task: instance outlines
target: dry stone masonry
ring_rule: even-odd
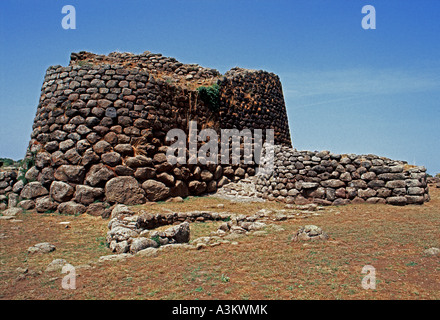
[[[17,207],[38,212],[56,212],[73,215],[86,213],[109,218],[118,204],[133,205],[212,193],[225,197],[246,196],[251,200],[257,198],[299,204],[314,202],[322,205],[356,203],[422,204],[429,199],[425,168],[376,156],[337,155],[325,152],[296,151],[292,147],[285,104],[280,79],[275,74],[263,71],[234,68],[222,75],[218,71],[193,64],[183,64],[175,59],[148,52],[138,55],[127,53],[112,53],[106,56],[84,52],[72,53],[69,67],[53,66],[47,69],[23,167],[19,170],[0,170],[0,210]],[[214,129],[220,137],[221,129],[274,129],[275,156],[274,171],[269,174],[255,176],[257,168],[255,156],[251,156],[250,163],[228,164],[169,164],[166,154],[172,141],[167,141],[166,136],[171,129],[181,129],[188,135],[191,121],[197,122],[197,130]],[[204,100],[199,91],[201,87],[217,90],[218,100],[214,103]],[[205,143],[198,141],[198,148]]]
[[[307,151],[298,151],[289,147],[275,146],[274,169],[272,173],[259,176],[256,183],[256,190],[261,193],[263,198],[298,204],[312,202],[323,205],[342,205],[350,203],[386,203],[394,205],[422,204],[430,199],[425,168],[409,165],[405,162],[392,160],[374,155],[333,154],[328,151],[315,152]]]
[[[28,164],[25,183],[21,186],[20,197],[27,209],[34,208],[39,212],[56,211],[67,214],[81,214],[85,212],[97,215],[108,216],[112,205],[120,203],[131,205],[214,192],[229,181],[237,181],[255,174],[255,163],[231,165],[202,164],[192,165],[171,165],[166,158],[167,147],[170,143],[165,140],[167,131],[177,128],[188,132],[189,121],[196,121],[199,129],[210,128],[219,132],[223,128],[252,129],[256,126],[263,129],[274,129],[275,142],[287,146],[291,145],[281,84],[277,76],[269,72],[240,69],[234,69],[222,76],[218,71],[194,65],[185,65],[172,58],[146,52],[140,55],[114,53],[104,56],[81,52],[72,54],[70,65],[66,67],[54,66],[47,69],[26,158]],[[219,107],[216,111],[198,97],[197,87],[219,85]]]

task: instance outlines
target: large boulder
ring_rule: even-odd
[[[199,180],[196,180],[189,182],[188,186],[190,193],[195,195],[199,195],[205,192],[207,188],[207,184],[205,182],[197,181]]]
[[[64,202],[69,201],[72,197],[74,193],[74,188],[70,185],[64,182],[59,181],[55,181],[51,183],[50,191],[50,195],[53,200],[60,202]]]
[[[62,214],[71,215],[77,215],[85,213],[87,209],[84,205],[77,203],[73,201],[69,201],[61,204],[58,207],[58,212]]]
[[[57,203],[52,200],[50,196],[44,196],[46,197],[38,198],[35,202],[35,207],[37,212],[42,213],[51,212],[56,210],[58,205]]]
[[[145,191],[147,197],[149,201],[160,201],[166,199],[170,194],[170,189],[163,183],[159,181],[153,180],[149,180],[145,181],[142,185],[142,187]]]
[[[189,195],[189,191],[187,186],[186,183],[180,180],[177,180],[174,187],[172,188],[171,189],[171,196],[176,197],[180,197],[185,198]]]
[[[407,198],[403,196],[396,196],[394,197],[388,197],[386,200],[388,204],[399,206],[403,206],[407,204]]]
[[[190,238],[190,225],[187,221],[183,223],[172,227],[165,230],[164,233],[167,238],[171,240],[175,240],[176,243],[185,243],[189,242]]]
[[[20,202],[19,201],[18,206],[25,210],[31,210],[35,208],[35,202],[32,200],[24,200]]]
[[[58,180],[66,182],[75,183],[83,183],[84,178],[85,174],[85,169],[83,166],[71,165],[61,165],[55,172],[54,177]]]
[[[39,253],[49,253],[55,250],[56,250],[56,246],[49,243],[45,242],[43,243],[39,243],[29,248],[28,249],[28,253],[32,254]]]
[[[125,204],[128,205],[134,205],[146,203],[145,192],[139,185],[137,181],[134,177],[122,176],[124,177],[116,177],[107,182],[105,186],[105,195],[108,202]]]
[[[130,247],[130,253],[135,254],[140,251],[144,249],[152,247],[152,248],[156,248],[159,246],[157,242],[151,239],[149,239],[144,237],[134,238],[133,240]]]
[[[110,209],[108,204],[107,203],[97,202],[98,203],[93,203],[88,206],[87,209],[86,213],[93,216],[100,216],[103,218],[107,218],[109,217],[111,213],[111,209]]]
[[[86,205],[90,205],[91,204],[102,197],[104,193],[104,190],[100,188],[94,188],[89,186],[83,185],[77,185],[76,188],[74,200],[75,201],[82,204]]]
[[[87,175],[85,181],[87,184],[95,187],[98,186],[103,185],[108,181],[114,177],[115,177],[115,173],[102,164],[98,164],[93,166],[92,166]]]
[[[40,182],[34,181],[36,182],[31,182],[26,185],[21,192],[20,196],[24,199],[35,199],[35,198],[47,195],[49,192]]]

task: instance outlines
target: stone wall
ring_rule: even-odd
[[[276,75],[261,71],[235,69],[222,76],[218,71],[194,65],[185,65],[174,59],[147,52],[143,54],[114,53],[104,56],[81,52],[72,54],[70,65],[66,67],[58,66],[49,67],[44,80],[26,158],[32,165],[26,168],[26,184],[20,187],[20,195],[30,209],[35,206],[38,212],[57,210],[64,213],[84,213],[104,214],[110,206],[116,203],[135,204],[214,192],[226,182],[239,180],[255,173],[255,164],[221,165],[170,165],[165,157],[168,143],[165,138],[168,131],[177,128],[188,132],[189,121],[197,121],[198,129],[211,128],[218,132],[222,129],[273,128],[276,142],[285,145],[291,145],[286,112],[280,81]],[[199,98],[197,87],[220,84],[220,110],[213,110]]]
[[[225,128],[233,128],[242,129],[246,128],[263,129],[274,129],[275,133],[274,140],[275,144],[291,147],[292,145],[281,83],[277,75],[263,71],[254,71],[238,68],[234,68],[227,72],[221,82],[221,98],[220,117]]]
[[[107,56],[82,52],[72,53],[69,67],[53,66],[48,68],[44,80],[23,169],[19,171],[0,172],[0,210],[7,206],[15,206],[17,201],[23,209],[35,209],[39,212],[57,211],[66,214],[86,213],[108,217],[115,203],[131,205],[215,192],[230,181],[238,181],[255,175],[257,166],[253,155],[250,163],[228,164],[169,164],[166,156],[167,148],[172,142],[165,140],[170,129],[181,129],[188,135],[190,121],[197,121],[197,130],[213,129],[220,135],[221,129],[274,129],[274,141],[277,146],[275,168],[272,175],[257,177],[257,193],[270,200],[300,203],[311,202],[339,205],[354,202],[405,204],[420,204],[429,200],[425,169],[402,162],[374,156],[338,155],[327,152],[300,152],[292,149],[286,109],[280,80],[275,74],[263,71],[234,68],[222,75],[216,70],[193,64],[182,64],[175,59],[148,52],[138,55],[127,53],[112,53]],[[218,109],[204,102],[198,91],[198,87],[218,85],[219,91]]]
[[[18,172],[14,169],[6,170],[0,169],[0,210],[4,210],[8,207],[9,197],[8,195],[13,191],[13,188],[17,181]]]
[[[327,151],[318,152],[304,151],[298,151],[294,149],[280,146],[275,146],[275,152],[274,169],[272,173],[258,176],[256,187],[257,191],[262,193],[264,198],[271,200],[277,200],[289,203],[303,204],[310,202],[325,205],[341,205],[351,203],[386,203],[394,205],[421,204],[429,200],[429,194],[426,171],[424,167],[412,166],[403,161],[397,161],[375,155],[333,154]]]

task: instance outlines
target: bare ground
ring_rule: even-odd
[[[0,221],[0,299],[289,299],[440,299],[440,255],[430,256],[423,251],[432,247],[440,248],[440,189],[431,188],[431,201],[422,206],[397,207],[386,205],[357,204],[340,207],[329,207],[308,218],[274,222],[282,227],[284,231],[267,230],[267,236],[242,236],[236,245],[228,244],[196,250],[175,249],[161,252],[155,257],[134,257],[118,262],[97,262],[100,256],[112,254],[104,243],[108,220],[86,215],[74,216],[51,214],[24,213],[16,217],[22,222]],[[159,203],[144,207],[152,212],[158,212],[166,208],[177,211],[206,210],[251,214],[263,208],[282,209],[284,205],[275,203],[235,203],[210,197],[189,199],[183,203]],[[45,272],[47,265],[58,257],[77,267],[76,290],[64,290],[61,285],[64,274],[58,271]],[[299,227],[307,224],[316,224],[331,236],[328,242],[292,242],[288,239]],[[361,285],[364,265],[372,265],[376,270],[376,290],[364,290]],[[218,223],[205,222],[191,224],[192,239],[206,235],[216,229]],[[50,242],[58,248],[49,254],[30,255],[26,252],[29,247],[40,242]],[[70,228],[58,223],[70,220]],[[218,203],[223,203],[225,207],[217,210]]]

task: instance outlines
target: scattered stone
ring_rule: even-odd
[[[300,210],[311,211],[316,211],[318,207],[318,205],[316,204],[310,203],[312,204],[298,205],[297,204],[296,209]]]
[[[305,226],[300,228],[292,238],[292,241],[300,241],[319,240],[328,240],[329,236],[324,232],[322,230],[320,227],[313,225],[307,225]]]
[[[60,271],[63,267],[63,266],[67,264],[67,261],[63,259],[55,259],[48,265],[45,271],[47,272]]]
[[[426,249],[424,252],[425,254],[435,256],[440,255],[440,249],[435,247],[431,247],[433,248]]]
[[[28,253],[32,254],[39,253],[48,253],[52,252],[56,250],[56,247],[53,245],[47,242],[43,242],[45,243],[39,243],[33,246],[28,248]]]
[[[28,272],[30,270],[26,267],[24,268],[22,267],[17,267],[16,270],[18,272],[24,274]]]
[[[268,233],[265,231],[259,230],[261,231],[254,231],[252,234],[252,235],[257,236],[266,236]]]
[[[119,254],[111,255],[101,256],[98,260],[98,262],[115,261],[119,261],[124,260],[132,256],[132,255],[125,253],[121,254]]]
[[[158,250],[156,248],[152,247],[148,247],[145,249],[141,250],[136,253],[137,256],[148,257],[153,257],[158,255]]]

